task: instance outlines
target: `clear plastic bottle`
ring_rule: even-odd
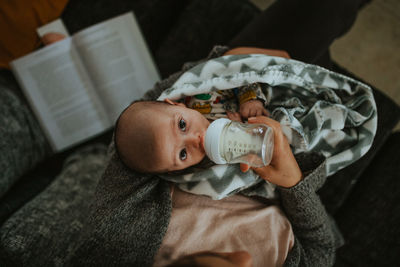
[[[254,167],[261,167],[269,164],[272,157],[274,145],[274,137],[272,128],[262,124],[250,124],[233,121],[226,119],[218,119],[211,123],[206,132],[205,141],[205,150],[208,157],[217,164],[236,163],[244,163]]]

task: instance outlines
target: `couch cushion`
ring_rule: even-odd
[[[335,217],[339,227],[345,237],[346,243],[338,252],[336,266],[399,266],[400,214],[400,181],[399,177],[400,171],[400,159],[399,155],[400,147],[400,131],[389,137],[386,143],[376,156],[356,185],[341,209],[340,208]]]
[[[0,229],[0,262],[7,266],[23,266],[27,265],[34,266],[47,266],[62,265],[67,253],[76,240],[82,227],[84,221],[87,216],[90,202],[98,180],[102,173],[106,164],[106,145],[91,145],[80,150],[66,160],[62,172],[48,188],[20,209],[4,223]]]

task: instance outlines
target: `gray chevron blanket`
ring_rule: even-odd
[[[177,100],[190,96],[212,92],[218,90],[228,90],[254,83],[262,84],[262,90],[267,99],[266,104],[272,118],[280,122],[283,130],[290,143],[295,155],[304,152],[320,152],[327,158],[326,165],[328,175],[331,175],[362,157],[370,149],[377,127],[377,114],[375,101],[370,87],[358,81],[315,65],[307,64],[295,60],[256,54],[251,55],[235,55],[225,56],[209,60],[194,67],[185,72],[172,86],[161,94],[158,100],[170,99]],[[252,170],[242,174],[238,164],[226,165],[214,165],[206,159],[200,164],[173,175],[161,175],[164,179],[175,182],[182,190],[196,194],[207,195],[214,199],[220,199],[239,192],[248,195],[254,195],[270,198],[276,198],[274,186],[259,177]]]

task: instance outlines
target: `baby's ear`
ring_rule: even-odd
[[[184,107],[186,107],[186,106],[185,104],[173,101],[167,98],[163,101],[171,105],[176,105]]]

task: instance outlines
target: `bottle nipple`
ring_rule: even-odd
[[[206,133],[204,141],[204,146],[206,154],[210,159],[211,160],[217,164],[226,164],[227,160],[222,157],[221,154],[220,143],[221,137],[223,130],[227,124],[231,122],[229,119],[222,118],[214,121],[210,124],[206,132]]]

